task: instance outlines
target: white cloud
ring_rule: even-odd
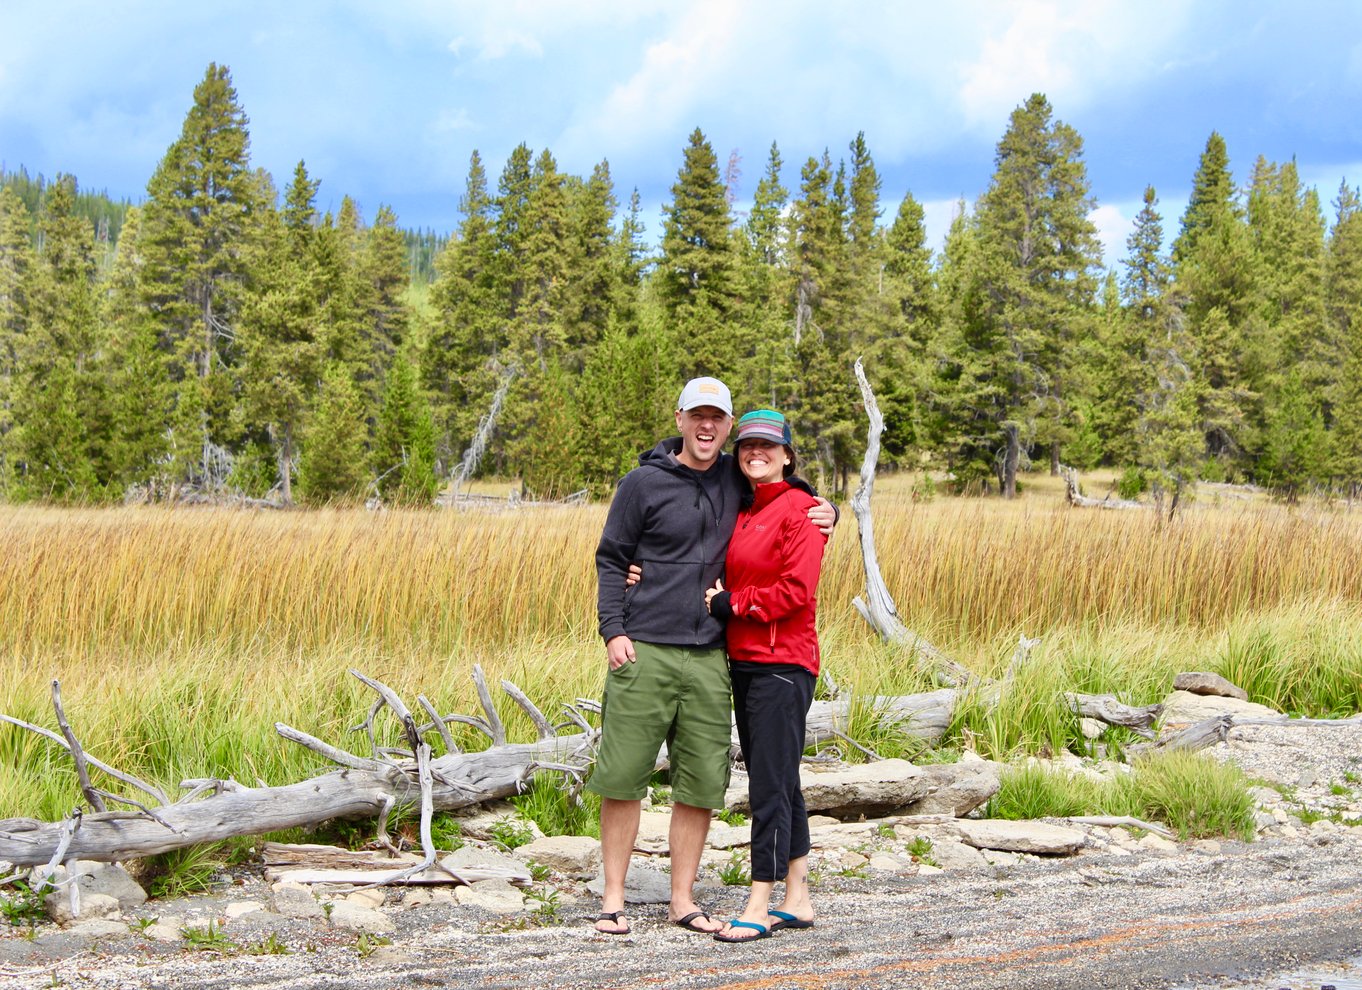
[[[1118,205],[1109,203],[1100,205],[1089,214],[1089,219],[1097,229],[1097,235],[1102,247],[1104,264],[1109,268],[1115,267],[1126,254],[1126,242],[1131,232],[1134,212],[1127,213],[1129,204]]]
[[[444,109],[439,111],[431,123],[429,129],[435,133],[446,133],[466,130],[477,129],[478,125],[471,119],[467,108],[461,107],[457,109]]]
[[[1045,92],[1053,103],[1081,106],[1100,99],[1111,89],[1136,86],[1162,68],[1152,54],[1177,35],[1186,20],[1186,0],[1173,0],[1135,5],[1118,0],[1027,0],[1019,3],[990,3],[992,18],[1004,22],[1000,30],[983,37],[976,54],[957,65],[960,107],[972,125],[997,129],[1008,113],[1032,92]]]

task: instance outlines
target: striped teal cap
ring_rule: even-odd
[[[738,421],[735,442],[735,446],[749,439],[762,439],[793,448],[792,435],[789,425],[782,413],[768,409],[759,409],[744,414]]]

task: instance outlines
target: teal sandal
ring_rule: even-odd
[[[769,910],[768,914],[781,920],[770,926],[770,932],[785,929],[800,930],[813,928],[815,923],[811,920],[805,920],[787,912],[776,910]]]
[[[749,942],[769,937],[771,931],[767,927],[756,923],[751,923],[735,919],[728,921],[729,926],[735,928],[740,927],[754,930],[758,933],[752,936],[736,937],[717,932],[713,936],[716,941],[731,943]]]

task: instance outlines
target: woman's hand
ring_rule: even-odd
[[[712,612],[711,604],[714,597],[724,590],[721,579],[717,579],[714,587],[707,590],[705,594],[705,602],[707,610]]]

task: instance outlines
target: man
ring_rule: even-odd
[[[722,449],[733,425],[730,390],[719,380],[706,377],[690,380],[681,392],[675,416],[680,437],[662,441],[619,483],[597,552],[599,622],[609,665],[603,703],[601,745],[589,788],[602,797],[601,839],[605,885],[597,931],[625,935],[631,930],[624,912],[624,883],[640,820],[641,804],[662,742],[667,742],[674,804],[670,826],[671,882],[670,920],[695,932],[711,933],[721,928],[694,903],[693,888],[713,809],[721,809],[729,777],[731,695],[724,650],[724,626],[705,607],[704,594],[722,574],[725,556],[746,481]],[[837,514],[824,499],[810,513],[811,523],[830,532]],[[642,566],[647,579],[626,589],[626,575],[631,562]]]

